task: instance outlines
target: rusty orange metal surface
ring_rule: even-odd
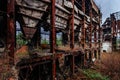
[[[25,36],[28,40],[29,39],[33,38],[34,35],[37,29],[37,28],[25,27],[23,27],[23,32],[24,30]]]
[[[52,0],[52,5],[51,3],[52,7],[51,5],[52,9],[51,18],[51,24],[52,28],[51,35],[52,40],[50,44],[51,44],[51,52],[53,53],[53,57],[52,68],[52,76],[53,80],[57,79],[56,78],[56,67],[55,54],[56,56],[55,51],[55,46],[56,46],[55,42],[56,38],[55,39],[56,34],[55,29],[55,9],[56,11],[55,6],[55,0]]]
[[[8,51],[9,57],[9,62],[10,64],[14,64],[14,55],[15,41],[15,13],[14,15],[15,9],[15,0],[8,0],[7,9],[7,15],[8,13],[7,22],[7,49],[9,52]]]

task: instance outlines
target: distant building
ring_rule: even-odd
[[[109,16],[111,17],[108,17],[105,21],[102,26],[103,35],[101,36],[103,37],[102,40],[103,38],[102,50],[106,50],[107,52],[116,51],[120,50],[120,12],[115,12],[117,13],[113,13]],[[103,44],[107,44],[108,47],[107,47]]]

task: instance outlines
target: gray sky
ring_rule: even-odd
[[[99,6],[103,15],[102,16],[102,21],[103,23],[105,19],[111,15],[109,14],[120,11],[120,0],[94,0],[98,6],[98,8]]]

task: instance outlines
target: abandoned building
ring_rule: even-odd
[[[114,13],[113,13],[109,16],[111,17],[108,17],[105,21],[102,26],[103,36],[102,34],[103,39],[102,37],[103,41],[102,41],[105,48],[105,49],[102,50],[107,50],[107,52],[115,51],[119,51],[120,49],[120,25],[119,27],[120,23],[120,12],[116,12]],[[107,46],[104,45],[105,43],[106,45]]]
[[[17,71],[17,76],[18,80],[54,80],[58,79],[59,80],[59,75],[61,75],[64,79],[68,74],[69,76],[74,73],[75,73],[76,66],[80,68],[84,68],[85,67],[91,62],[93,58],[98,59],[100,58],[101,40],[101,30],[100,26],[101,20],[101,14],[100,10],[93,0],[0,0],[0,48],[4,50],[0,52],[1,56],[5,54],[6,58],[8,58],[9,63],[9,66],[14,66]],[[16,34],[18,29],[15,27],[20,27],[20,30],[22,34],[22,39],[26,41],[26,45],[19,46],[19,48],[17,48],[16,38]],[[111,16],[114,21],[114,16],[113,18],[111,14]],[[46,39],[47,42],[43,43]],[[42,38],[44,37],[45,39]],[[24,49],[26,50],[21,50]]]

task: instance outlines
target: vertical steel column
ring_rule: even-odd
[[[40,46],[41,42],[41,27],[38,27],[37,34],[37,48]]]
[[[82,32],[81,30],[83,36],[82,37],[82,41],[81,39],[82,43],[82,47],[85,51],[85,16],[83,16],[82,26],[83,24],[82,28]],[[82,10],[85,15],[85,1],[87,0],[82,0]],[[82,55],[84,59],[81,60],[84,60],[82,64],[84,67],[86,63],[85,60],[85,52],[84,55]]]
[[[57,79],[56,78],[56,67],[55,54],[55,44],[56,46],[55,41],[56,39],[55,38],[56,34],[55,29],[55,0],[51,0],[52,4],[50,5],[52,6],[51,11],[52,9],[51,18],[51,27],[52,25],[51,37],[52,39],[50,40],[52,40],[50,44],[51,44],[51,52],[53,53],[53,57],[52,70],[52,76],[53,80]]]
[[[14,55],[15,41],[15,13],[14,15],[15,9],[15,1],[13,0],[8,0],[7,3],[7,16],[8,14],[7,21],[7,49],[9,52],[8,51],[9,57],[9,63],[13,65],[14,63]]]
[[[70,27],[71,31],[70,29],[71,35],[70,33],[71,37],[70,41],[71,39],[70,43],[70,47],[72,50],[73,52],[74,46],[74,0],[71,0],[73,7],[72,11],[72,15],[70,16],[72,16],[71,21],[71,27],[70,25],[71,29]],[[74,64],[75,66],[74,61],[74,56],[72,52],[72,63],[71,66],[73,75],[74,73]]]
[[[114,14],[111,14],[111,23],[112,33],[111,34],[112,38],[111,36],[112,49],[114,51],[116,47],[116,43],[115,45],[116,42],[114,42],[114,39],[116,35],[116,22]]]
[[[82,33],[83,33],[82,36],[83,34],[82,40],[83,44],[82,42],[83,49],[85,49],[85,16],[83,16],[83,22]],[[87,0],[82,0],[82,10],[85,15],[85,1]]]
[[[90,25],[89,29],[91,31],[89,31],[90,33],[89,38],[90,38],[89,41],[90,39],[89,43],[89,47],[92,48],[92,25],[93,27],[92,22],[92,5],[89,5],[89,10],[90,10],[89,14],[90,18]],[[92,60],[92,53],[90,48],[89,59]]]
[[[70,46],[72,50],[74,47],[74,0],[71,0],[72,2],[73,7],[72,12],[71,25],[71,29],[70,27],[71,31],[70,29],[71,33],[71,39],[70,43],[71,45]]]
[[[98,26],[95,26],[94,38],[95,46],[97,46],[97,39],[96,28]]]
[[[90,31],[90,37],[89,46],[91,49],[92,45],[92,25],[93,27],[92,22],[92,8],[90,4],[89,8],[90,6],[90,14],[89,12],[90,18],[90,29],[89,27]]]
[[[99,25],[99,29],[98,38],[98,42],[99,46],[98,53],[98,58],[100,61],[100,56],[101,50],[100,52],[101,48],[101,29]]]
[[[114,30],[114,21],[112,13],[110,16],[111,18],[111,40],[112,50],[113,52],[113,38],[114,34],[113,36]]]
[[[95,28],[94,37],[94,42],[95,46],[94,44],[95,49],[94,53],[94,57],[97,58],[96,48],[97,44],[97,33],[96,35],[97,31],[96,28],[97,26],[95,24]]]
[[[99,10],[99,15],[100,13],[99,18],[99,23],[98,36],[98,42],[99,46],[98,53],[98,59],[100,60],[101,47],[101,30],[100,26],[101,22],[101,14]],[[103,38],[102,37],[102,39],[103,39]]]

